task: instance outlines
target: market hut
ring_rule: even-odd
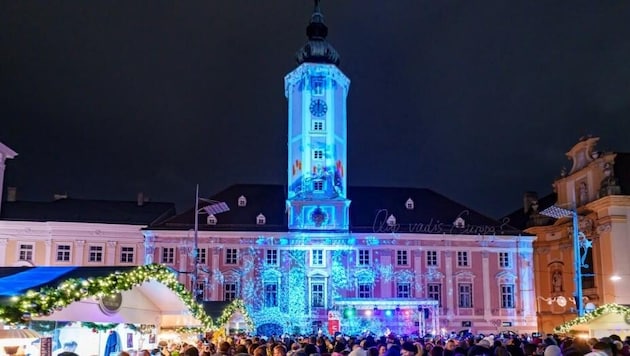
[[[617,304],[605,304],[587,313],[583,316],[569,321],[557,327],[555,331],[559,333],[569,333],[582,334],[589,337],[601,338],[609,336],[613,334],[622,335],[630,335],[630,307]]]
[[[116,342],[135,347],[139,345],[127,331],[136,331],[147,326],[154,326],[153,330],[149,331],[144,346],[151,346],[157,343],[156,333],[163,328],[174,329],[180,327],[190,327],[211,328],[212,321],[183,285],[178,282],[176,272],[162,265],[155,264],[138,267],[46,267],[0,268],[0,320],[6,324],[26,324],[32,321],[59,321],[69,328],[75,328],[75,333],[87,326],[88,332],[103,333],[108,336],[117,330],[124,330],[124,340]]]

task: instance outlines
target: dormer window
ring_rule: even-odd
[[[259,225],[265,225],[266,223],[266,218],[261,212],[256,218],[256,224]]]
[[[240,196],[237,203],[238,207],[245,207],[247,204],[247,200],[244,196]]]
[[[465,228],[465,220],[463,218],[459,217],[453,222],[454,227],[461,229]]]
[[[409,197],[405,204],[406,209],[409,210],[413,210],[415,207],[414,201],[410,198]]]
[[[394,215],[392,214],[387,218],[386,222],[388,226],[395,226],[396,224],[396,219]]]
[[[316,192],[323,192],[323,187],[324,183],[323,180],[318,179],[313,181],[313,190]]]
[[[207,225],[216,225],[217,223],[217,218],[212,214],[211,214],[207,216]]]

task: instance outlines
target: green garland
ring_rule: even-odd
[[[119,324],[117,323],[103,323],[85,322],[81,322],[81,326],[87,328],[92,329],[93,332],[105,332],[116,328]]]
[[[140,324],[139,326],[135,324],[128,323],[124,325],[127,326],[125,327],[135,332],[137,332],[141,334],[147,334],[151,333],[154,328],[155,330],[155,325],[151,324]]]
[[[220,317],[216,321],[216,326],[221,327],[225,325],[236,311],[242,314],[246,324],[249,331],[254,331],[254,324],[251,318],[248,313],[245,305],[243,300],[239,299],[235,299],[224,309]]]
[[[568,332],[574,326],[582,324],[586,324],[595,319],[607,314],[619,314],[625,317],[630,317],[630,308],[618,304],[612,303],[603,305],[596,309],[591,312],[587,313],[583,316],[569,321],[555,328],[555,331],[559,333],[564,333]]]
[[[76,278],[68,279],[56,287],[44,287],[38,291],[30,290],[22,295],[13,297],[7,305],[0,306],[0,323],[11,324],[19,324],[23,323],[32,317],[47,316],[68,306],[74,302],[90,297],[99,297],[103,295],[122,292],[148,281],[155,280],[163,284],[177,294],[194,317],[201,322],[203,327],[210,329],[214,326],[212,320],[205,312],[202,305],[198,303],[189,291],[177,279],[175,274],[165,266],[158,264],[151,264],[138,267],[128,272],[123,273],[117,272],[103,277],[83,279]]]
[[[204,328],[196,327],[179,327],[181,328],[177,328],[176,331],[177,333],[190,334],[201,334],[205,333],[205,329]]]

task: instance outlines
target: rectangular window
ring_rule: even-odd
[[[320,192],[324,190],[324,182],[321,180],[314,180],[313,183],[313,190],[316,191]]]
[[[236,283],[225,283],[224,288],[224,300],[227,301],[232,301],[236,299],[237,297],[237,287]]]
[[[312,250],[311,253],[311,265],[314,266],[324,266],[324,251],[322,250]]]
[[[121,251],[120,260],[121,263],[134,263],[134,247],[121,247]]]
[[[70,262],[71,245],[57,245],[57,254],[56,261],[61,262]]]
[[[91,245],[93,246],[89,246],[89,257],[88,261],[91,262],[102,262],[103,258],[103,246],[95,246]]]
[[[501,308],[507,309],[511,309],[515,307],[514,294],[514,285],[512,284],[502,284],[500,285],[501,295]]]
[[[508,252],[499,252],[499,267],[502,268],[511,268],[512,264],[511,262],[510,253]]]
[[[437,251],[426,251],[426,265],[429,266],[438,266],[438,256]]]
[[[410,283],[404,282],[399,282],[397,285],[397,298],[410,298],[411,296],[411,290]]]
[[[264,285],[264,306],[268,308],[273,307],[277,307],[278,305],[278,294],[277,283],[270,282],[266,282]]]
[[[441,306],[442,305],[441,300],[441,284],[437,283],[429,283],[427,286],[427,297],[430,299],[436,300],[438,301],[438,305]]]
[[[19,247],[19,260],[24,261],[33,261],[33,250],[34,246],[30,244],[20,244]]]
[[[398,250],[397,252],[396,261],[398,266],[407,266],[408,264],[408,251],[406,250]]]
[[[312,123],[312,130],[315,131],[324,131],[324,121],[322,120],[313,120]]]
[[[323,154],[323,150],[314,150],[313,153],[313,159],[316,160],[322,160],[324,156]]]
[[[267,249],[266,252],[265,261],[267,265],[271,265],[276,266],[278,265],[278,250],[274,249]]]
[[[195,291],[197,298],[198,301],[203,300],[204,300],[205,296],[205,292],[206,286],[205,282],[202,281],[197,283],[197,287]]]
[[[469,267],[469,264],[468,251],[458,251],[457,254],[457,261],[458,267]]]
[[[174,263],[175,249],[171,247],[163,247],[162,250],[161,262],[166,264],[170,264]]]
[[[313,96],[320,96],[324,94],[325,82],[325,78],[320,76],[316,76],[311,78],[311,92]]]
[[[357,263],[358,266],[369,266],[371,261],[370,260],[370,250],[357,250],[358,254]]]
[[[197,262],[200,264],[207,264],[207,249],[203,248],[198,248],[197,251]]]
[[[372,298],[372,283],[359,283],[358,286],[358,298]]]
[[[472,300],[472,284],[468,283],[461,283],[458,285],[459,295],[459,307],[462,308],[471,308],[473,307]]]
[[[322,282],[315,282],[311,284],[311,306],[315,308],[321,308],[325,306],[324,303],[324,283]]]
[[[228,265],[236,265],[238,260],[238,249],[228,248],[226,249],[225,258],[225,264]]]

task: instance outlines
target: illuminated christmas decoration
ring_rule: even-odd
[[[228,323],[233,314],[237,312],[241,314],[247,326],[248,331],[254,330],[254,324],[248,312],[243,300],[237,299],[228,305],[223,311],[220,317],[217,318],[215,325],[215,329],[219,328],[224,325]]]
[[[626,318],[630,318],[630,308],[617,304],[606,304],[582,316],[567,322],[553,329],[557,332],[561,333],[565,333],[575,326],[588,323],[595,319],[607,314],[618,314],[623,316]]]
[[[90,329],[94,332],[103,332],[115,329],[119,324],[117,323],[103,323],[85,322],[81,322],[81,326]]]
[[[211,319],[205,312],[201,304],[197,303],[190,292],[178,281],[174,272],[165,266],[157,264],[151,264],[138,267],[128,272],[116,272],[104,277],[82,279],[74,278],[66,280],[56,287],[44,287],[38,291],[30,290],[22,295],[11,298],[10,304],[0,306],[0,321],[7,324],[19,324],[24,322],[24,316],[28,314],[31,319],[40,316],[47,316],[72,304],[83,299],[92,297],[99,298],[105,295],[109,295],[126,291],[151,280],[158,281],[177,294],[193,316],[206,328],[212,328],[213,324]]]

